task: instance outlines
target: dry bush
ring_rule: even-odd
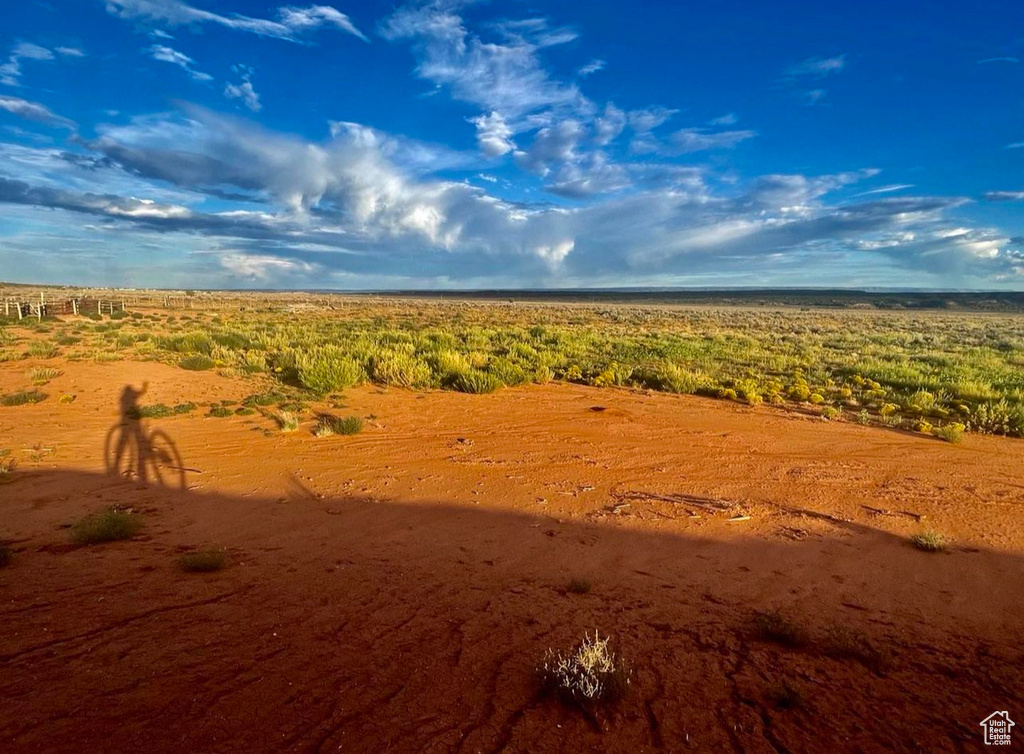
[[[926,552],[939,552],[946,549],[947,543],[946,538],[940,533],[933,530],[927,530],[913,535],[910,540],[915,547]]]
[[[545,692],[557,695],[565,702],[588,708],[595,704],[617,701],[627,692],[630,682],[630,673],[623,661],[609,650],[609,638],[603,638],[595,631],[593,637],[586,633],[582,642],[568,653],[549,649],[539,670],[541,681]]]
[[[759,611],[753,617],[753,628],[757,637],[767,641],[771,641],[789,647],[797,647],[806,643],[808,639],[806,630],[801,625],[783,616],[778,610]]]

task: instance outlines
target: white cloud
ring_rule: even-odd
[[[19,42],[14,45],[6,63],[0,64],[0,84],[11,86],[20,86],[20,78],[22,73],[21,60],[50,61],[55,59],[53,52],[47,48],[28,42]]]
[[[547,175],[555,165],[573,161],[576,156],[576,148],[585,133],[582,124],[574,120],[564,120],[553,126],[540,129],[528,149],[515,152],[516,162],[527,171],[543,176]]]
[[[840,55],[828,58],[814,57],[808,58],[790,67],[787,72],[787,76],[791,78],[807,77],[812,78],[823,78],[843,70],[846,66],[846,55]]]
[[[989,191],[984,194],[984,198],[989,201],[1005,202],[1014,201],[1024,201],[1024,191]]]
[[[481,115],[469,120],[476,126],[478,144],[482,152],[489,157],[496,157],[507,153],[515,149],[515,144],[512,140],[513,132],[499,112],[492,112],[488,115]]]
[[[314,272],[316,267],[311,264],[291,259],[235,251],[219,253],[217,257],[219,264],[233,276],[265,282],[272,279],[279,280],[281,275],[309,274]]]
[[[827,94],[827,90],[823,89],[815,89],[804,92],[803,95],[805,99],[805,103],[809,106],[818,104],[824,99]]]
[[[106,0],[107,12],[122,19],[171,27],[213,24],[236,30],[297,42],[303,33],[325,27],[333,27],[368,41],[367,37],[353,25],[349,17],[330,6],[310,6],[306,8],[284,7],[278,9],[277,20],[259,19],[237,14],[225,16],[194,7],[181,0]]]
[[[709,132],[703,129],[688,128],[677,131],[671,135],[670,140],[672,146],[676,152],[684,154],[713,149],[732,148],[741,142],[756,136],[756,132],[749,130],[740,130],[713,132]]]
[[[605,107],[604,113],[595,120],[595,129],[594,142],[601,147],[610,143],[621,134],[626,125],[627,117],[625,112],[610,102]]]
[[[433,3],[420,7],[399,9],[382,24],[381,34],[389,40],[410,40],[418,59],[416,75],[441,87],[446,87],[454,98],[479,106],[486,113],[499,112],[514,132],[530,127],[525,117],[532,113],[560,109],[574,112],[590,106],[575,85],[554,80],[540,62],[539,51],[552,43],[566,40],[565,34],[553,34],[543,20],[533,19],[525,26],[516,27],[517,34],[509,34],[510,21],[501,27],[503,42],[485,41],[464,27],[462,18],[450,10],[447,4]]]
[[[737,123],[738,119],[736,115],[732,113],[728,113],[728,114],[709,120],[708,125],[717,127],[733,125]]]
[[[85,52],[78,48],[66,47],[55,47],[57,53],[64,57],[71,57],[76,58],[85,57]]]
[[[29,120],[72,130],[76,129],[76,124],[71,120],[57,115],[44,105],[19,98],[0,96],[0,109]]]
[[[599,59],[594,59],[578,69],[578,75],[585,77],[593,74],[602,70],[606,67],[606,61]]]
[[[853,196],[858,197],[896,192],[912,188],[914,188],[914,184],[892,184],[861,192]]]
[[[163,45],[153,45],[146,50],[154,60],[165,62],[178,66],[188,73],[194,80],[201,81],[209,81],[214,78],[210,75],[197,70],[193,67],[195,61],[185,54]]]
[[[255,71],[250,67],[239,64],[231,68],[235,73],[241,76],[242,80],[240,84],[227,83],[223,94],[230,99],[240,99],[245,106],[254,113],[262,109],[258,94],[250,81]]]

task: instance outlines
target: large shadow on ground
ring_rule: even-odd
[[[0,743],[6,751],[205,752],[551,752],[740,751],[745,752],[980,751],[980,721],[996,710],[1024,710],[1021,653],[1024,564],[1016,555],[961,549],[930,556],[897,537],[847,522],[799,542],[660,533],[617,522],[557,519],[470,507],[319,496],[299,486],[282,497],[245,497],[148,487],[96,474],[24,473],[3,490],[0,534],[13,540],[13,563],[0,571],[0,663],[5,697],[0,709]],[[586,716],[540,695],[533,672],[548,647],[568,647],[594,628],[609,636],[632,667],[631,691],[617,708]],[[144,532],[131,541],[79,549],[68,544],[66,523],[116,502],[145,516]],[[808,635],[793,647],[770,642],[750,628],[754,611],[776,609]],[[175,563],[181,552],[208,545],[228,548],[230,565],[216,574],[184,574]],[[866,637],[876,655],[835,651],[836,630]],[[573,577],[592,582],[590,593],[575,594],[566,587]]]

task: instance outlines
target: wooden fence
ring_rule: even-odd
[[[47,301],[44,295],[40,295],[40,300],[36,302],[26,302],[11,298],[5,299],[3,306],[4,316],[20,319],[35,317],[41,320],[45,316],[65,315],[112,314],[116,311],[127,311],[125,301],[119,301],[100,299],[75,298],[52,301]]]

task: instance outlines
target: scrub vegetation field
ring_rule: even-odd
[[[214,370],[226,375],[265,375],[293,395],[323,396],[365,383],[404,388],[433,388],[474,393],[554,380],[600,387],[619,387],[698,395],[815,413],[823,418],[897,427],[956,441],[966,431],[1017,436],[1024,434],[1024,326],[1018,315],[969,312],[889,312],[831,309],[780,309],[478,302],[396,301],[348,298],[328,310],[298,306],[240,306],[216,312],[122,313],[96,321],[18,323],[7,320],[0,332],[0,362],[29,358],[80,360],[158,360],[188,370]],[[37,400],[41,393],[28,389],[2,401]],[[35,384],[45,382],[45,373],[29,374]]]
[[[92,294],[127,306],[113,314],[0,320],[0,670],[5,680],[0,750],[43,752],[558,752],[720,751],[762,753],[970,751],[980,747],[980,722],[996,710],[1024,709],[1024,424],[1024,315],[1005,300],[1000,311],[979,311],[976,302],[886,298],[795,295],[783,300],[582,300],[227,293],[106,292]]]

